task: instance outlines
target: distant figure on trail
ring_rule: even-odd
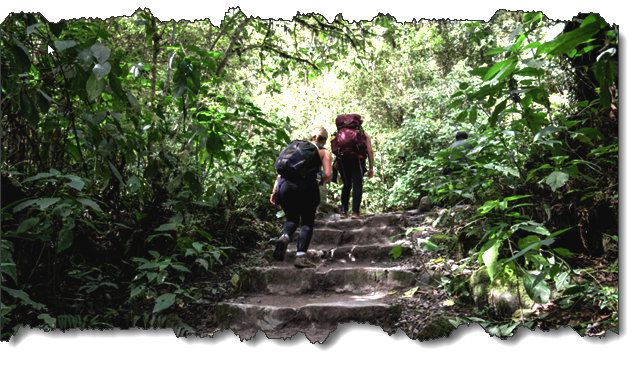
[[[343,114],[336,117],[336,124],[338,131],[331,136],[331,148],[337,159],[334,165],[342,179],[343,183],[341,194],[341,209],[340,218],[344,219],[348,218],[348,213],[351,190],[353,190],[353,199],[352,214],[351,218],[356,219],[361,219],[365,218],[360,214],[360,209],[362,198],[363,176],[366,171],[371,179],[374,175],[374,155],[371,140],[369,136],[361,127],[362,123],[361,116],[357,114]],[[369,168],[366,170],[366,157],[369,161]]]
[[[461,131],[456,134],[456,141],[448,147],[453,152],[450,156],[450,160],[453,162],[465,162],[469,160],[466,156],[466,153],[474,147],[467,141],[468,135],[465,131]],[[459,171],[462,169],[460,167],[456,167],[446,166],[441,173],[444,175],[448,175],[455,171]]]
[[[317,267],[308,258],[306,254],[312,237],[316,211],[320,201],[319,186],[329,183],[332,175],[330,153],[323,147],[328,138],[328,131],[321,126],[313,129],[310,141],[293,141],[284,150],[276,162],[276,168],[278,175],[270,200],[275,205],[280,204],[285,214],[286,221],[283,227],[282,234],[277,241],[273,256],[276,261],[283,261],[290,238],[301,223],[296,256],[294,266],[298,268],[313,268]],[[324,173],[320,176],[322,181],[318,182],[318,174],[320,167],[324,167]]]

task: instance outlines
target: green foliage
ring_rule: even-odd
[[[263,231],[256,228],[276,218],[267,200],[275,177],[272,161],[291,138],[306,138],[315,123],[332,130],[335,115],[351,112],[361,113],[375,150],[375,177],[364,181],[364,208],[372,212],[411,209],[423,195],[451,207],[467,203],[480,207],[469,225],[482,244],[475,256],[493,278],[513,265],[530,272],[523,283],[534,298],[544,301],[546,280],[554,280],[558,292],[570,283],[571,271],[562,259],[573,254],[564,248],[551,248],[552,240],[567,227],[553,228],[552,213],[573,199],[585,206],[617,200],[617,182],[604,177],[615,169],[619,150],[616,134],[595,120],[612,107],[617,68],[618,33],[595,14],[585,18],[577,29],[560,34],[564,27],[556,24],[546,36],[545,29],[553,25],[541,13],[497,13],[490,22],[452,22],[398,23],[388,15],[354,26],[339,16],[331,23],[319,15],[298,15],[291,23],[250,18],[231,8],[218,29],[204,22],[162,24],[147,11],[107,21],[79,19],[50,23],[40,14],[13,14],[4,21],[1,50],[3,129],[2,185],[8,177],[21,194],[2,199],[2,339],[26,322],[46,328],[103,327],[137,324],[177,326],[180,334],[190,333],[187,324],[167,313],[177,305],[202,302],[204,289],[193,287],[195,279],[219,268]],[[595,99],[576,103],[558,94],[562,87],[572,89],[568,62],[587,58],[597,47],[591,42],[602,35],[606,45],[589,66],[589,83],[597,92]],[[458,161],[447,148],[458,130],[468,131],[473,148]],[[450,210],[432,223],[436,227],[453,222]],[[461,293],[465,287],[455,279],[444,285]],[[436,242],[418,242],[424,250],[436,251]],[[339,187],[330,186],[331,197],[339,201]],[[602,300],[612,306],[611,294],[607,290]],[[400,245],[390,252],[393,260],[399,257]],[[446,166],[454,171],[448,176],[439,175]],[[514,329],[498,327],[502,336]],[[60,311],[59,301],[72,312]]]

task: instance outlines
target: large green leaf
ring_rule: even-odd
[[[10,288],[2,284],[1,289],[5,291],[10,295],[15,298],[21,299],[24,303],[30,305],[35,309],[44,309],[47,307],[41,303],[37,303],[30,299],[29,295],[25,292],[21,290],[13,289]]]
[[[546,127],[540,130],[534,137],[534,142],[538,141],[541,137],[560,131],[562,128],[549,125],[549,126]]]
[[[503,242],[497,239],[493,239],[486,243],[483,249],[483,253],[482,257],[483,261],[487,268],[487,270],[491,280],[493,280],[497,272],[497,267],[498,251]]]
[[[492,66],[483,77],[483,81],[488,81],[498,74],[503,68],[511,64],[516,61],[516,58],[510,58],[499,62]]]
[[[107,62],[102,63],[104,64],[96,64],[93,69],[93,73],[99,80],[108,75],[111,70],[111,65]]]
[[[222,139],[220,137],[216,132],[210,130],[210,134],[208,136],[206,144],[206,149],[209,154],[213,154],[218,152],[222,149],[223,145]]]
[[[502,172],[506,175],[512,175],[518,177],[520,177],[518,170],[510,168],[505,166],[495,165],[490,163],[490,164],[483,165],[484,168],[486,168]]]
[[[20,91],[20,108],[22,114],[28,122],[31,127],[36,128],[39,123],[39,113],[37,109],[36,105],[26,93]]]
[[[86,90],[90,99],[90,100],[94,100],[98,98],[102,93],[105,89],[106,83],[104,79],[98,79],[95,73],[91,74],[86,83]]]
[[[67,229],[63,231],[62,231],[59,237],[59,240],[57,244],[57,251],[58,253],[69,248],[71,245],[73,241],[73,234],[72,229]]]
[[[149,179],[151,179],[155,177],[159,172],[157,164],[155,161],[152,161],[145,169],[143,174],[144,178]]]
[[[506,52],[509,50],[508,47],[500,47],[492,49],[485,54],[485,56]]]
[[[30,218],[23,221],[22,221],[17,230],[18,233],[24,233],[28,231],[38,224],[39,222],[39,218],[37,217],[33,217],[35,218]]]
[[[45,93],[41,90],[38,90],[38,92],[36,98],[37,104],[42,114],[46,115],[51,106],[51,102],[53,102],[52,98]]]
[[[522,229],[529,232],[541,234],[546,236],[549,235],[549,231],[547,230],[542,226],[538,226],[526,224],[522,224],[517,227],[520,229]]]
[[[545,42],[549,42],[555,39],[564,29],[566,25],[566,23],[564,22],[560,22],[555,25],[548,30],[545,34],[544,40]]]
[[[127,96],[123,91],[122,89],[121,82],[117,76],[113,74],[115,73],[109,75],[108,78],[109,84],[112,90],[117,97],[122,100],[126,100]]]
[[[164,231],[175,230],[179,227],[179,223],[166,223],[168,224],[164,224],[155,229],[155,231]]]
[[[611,94],[609,88],[613,82],[613,79],[615,79],[616,72],[613,63],[609,57],[603,57],[595,66],[594,73],[595,77],[600,83],[600,102],[604,108],[608,108],[611,104]]]
[[[473,69],[469,71],[468,72],[472,75],[482,77],[487,73],[490,68],[488,67],[481,67],[479,68]]]
[[[85,198],[77,198],[76,200],[85,206],[89,206],[94,209],[94,210],[99,212],[103,212],[101,208],[93,201]]]
[[[139,188],[141,184],[141,183],[138,177],[134,175],[132,175],[128,180],[126,185],[131,191],[136,192]]]
[[[203,190],[202,187],[201,183],[199,182],[197,177],[195,173],[191,171],[187,171],[183,176],[184,180],[189,184],[190,189],[198,201],[198,198],[199,200]]]
[[[107,61],[108,58],[110,54],[110,50],[99,42],[96,42],[91,48],[92,55],[96,58],[99,63],[102,64]]]
[[[122,177],[116,167],[109,161],[108,162],[110,168],[119,181],[121,185],[125,185],[123,181]]]
[[[500,70],[496,76],[492,79],[495,83],[505,79],[513,73],[516,69],[516,67],[518,63],[519,62],[515,61],[508,65],[505,65],[504,68]]]
[[[90,48],[85,49],[79,53],[78,58],[78,62],[84,66],[89,66],[93,61],[93,56],[91,51]]]
[[[55,42],[54,40],[54,45],[58,52],[61,52],[68,48],[73,47],[77,44],[74,40],[68,40],[64,41],[56,40]]]
[[[139,111],[140,109],[141,111],[141,105],[130,91],[128,91],[127,94],[127,98],[130,104],[133,108],[134,109]]]
[[[438,251],[439,247],[434,243],[428,240],[418,238],[418,244],[422,251],[427,251],[434,252]]]
[[[46,178],[55,176],[54,174],[50,173],[39,173],[35,176],[33,176],[23,180],[23,184],[25,182],[36,180],[43,178]]]
[[[38,199],[31,199],[26,201],[25,201],[14,207],[13,211],[14,213],[18,212],[31,205],[35,203]]]
[[[594,128],[588,127],[586,128],[582,128],[574,132],[575,133],[581,133],[585,135],[590,138],[603,139],[605,138],[603,134]]]
[[[15,263],[11,262],[3,262],[0,265],[0,271],[4,274],[8,275],[13,279],[15,284],[17,285],[18,283],[17,275],[17,271]],[[3,261],[4,261],[4,257],[5,255],[3,252]]]
[[[181,185],[181,179],[182,181],[183,174],[179,174],[169,182],[167,186],[167,190],[170,192],[172,192]]]
[[[569,176],[566,172],[560,171],[553,171],[547,178],[546,183],[551,187],[554,192],[559,188],[563,186],[564,186],[565,182],[568,180]]]
[[[83,189],[85,184],[84,183],[79,177],[75,176],[75,178],[71,178],[69,177],[71,180],[71,182],[68,182],[65,184],[80,191]]]
[[[175,302],[176,294],[172,293],[167,293],[160,296],[156,299],[156,303],[154,308],[152,313],[156,313],[168,308],[169,307]]]
[[[535,243],[539,243],[541,241],[539,237],[534,235],[530,235],[526,237],[518,240],[518,247],[522,250],[523,250],[529,246],[536,251],[539,251],[539,245],[535,245]]]
[[[601,18],[596,17],[586,18],[590,20],[589,22],[585,21],[581,27],[570,32],[562,34],[551,42],[545,43],[537,49],[536,55],[547,53],[554,56],[559,54],[568,53],[579,45],[586,42],[606,24]]]
[[[534,287],[534,283],[536,280],[536,275],[530,274],[526,274],[523,278],[523,283],[528,294],[533,301],[539,303],[544,303],[548,302],[551,292],[544,280],[540,280]]]
[[[503,265],[515,260],[520,257],[525,255],[529,251],[536,248],[537,246],[542,245],[548,246],[552,244],[555,240],[552,238],[548,239],[546,239],[538,242],[532,243],[528,246],[523,249],[522,250],[503,262]]]
[[[43,198],[36,201],[36,202],[39,206],[40,210],[45,209],[54,204],[61,199],[59,198]]]

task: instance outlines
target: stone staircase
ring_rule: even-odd
[[[407,258],[412,252],[411,243],[400,236],[391,241],[390,237],[405,232],[407,221],[401,212],[368,216],[362,220],[340,219],[338,215],[316,221],[314,233],[308,254],[310,259],[318,266],[314,269],[298,269],[293,266],[297,241],[297,234],[292,238],[283,263],[272,260],[272,249],[264,255],[271,266],[245,269],[240,272],[233,298],[218,304],[216,308],[216,318],[220,329],[232,329],[242,340],[252,338],[258,330],[263,331],[268,338],[288,338],[299,332],[304,333],[311,342],[323,342],[339,323],[356,322],[378,325],[388,333],[393,333],[401,313],[394,290],[402,292],[411,288],[422,279],[414,266],[407,263]],[[391,263],[388,253],[401,242],[404,253],[397,261]]]

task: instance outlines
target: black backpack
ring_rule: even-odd
[[[280,154],[275,164],[276,171],[283,179],[301,179],[305,177],[307,173],[318,170],[321,164],[314,163],[315,159],[320,159],[319,153],[319,149],[316,144],[308,141],[295,140],[288,145]]]

